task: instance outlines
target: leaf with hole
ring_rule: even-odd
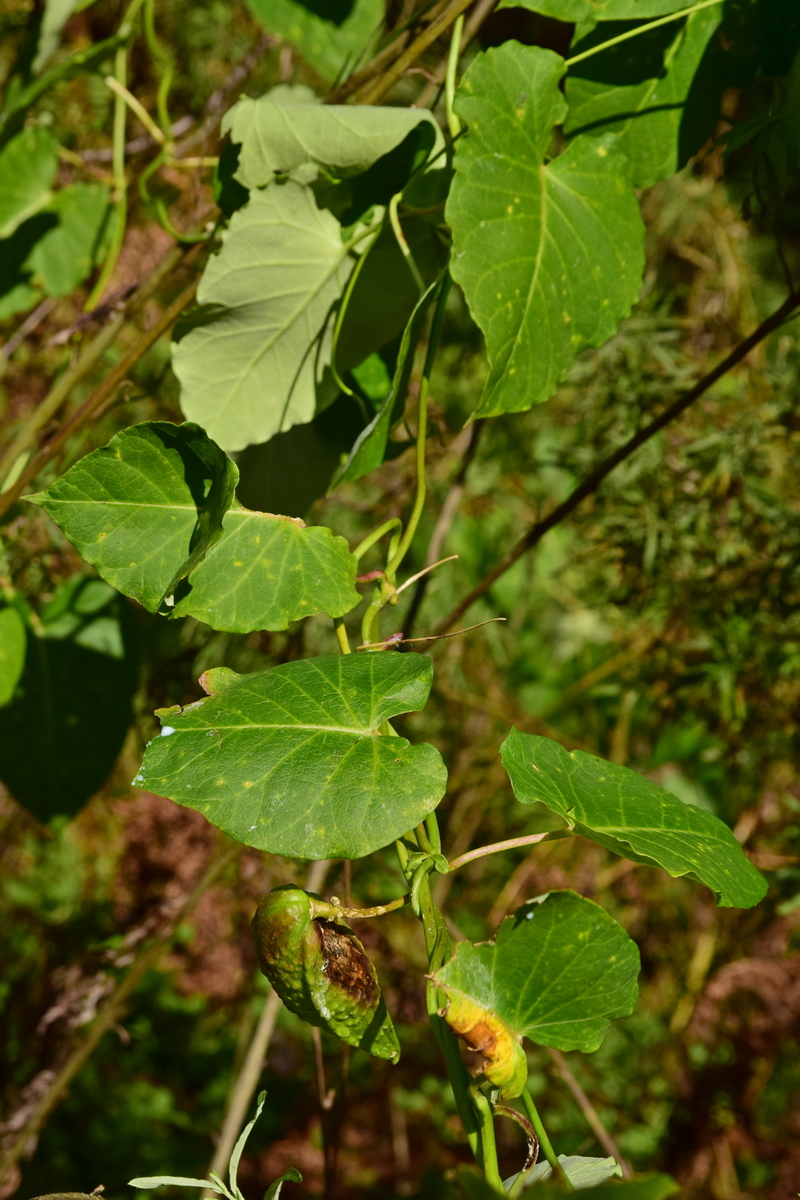
[[[682,168],[712,133],[718,118],[724,83],[720,71],[704,69],[707,56],[716,61],[714,36],[721,20],[721,6],[692,13],[685,22],[667,26],[620,45],[576,65],[567,76],[565,88],[569,109],[564,127],[566,135],[616,133],[619,147],[628,157],[635,187],[647,187]],[[591,40],[602,40],[604,33],[597,29]]]
[[[767,883],[748,859],[728,827],[711,813],[681,801],[635,771],[578,750],[568,752],[551,739],[513,730],[500,751],[516,797],[522,804],[539,803],[565,819],[570,829],[633,861],[664,868],[673,876],[686,876],[710,887],[721,906],[752,907],[766,895]]]
[[[315,859],[332,857],[359,858],[393,841],[421,822],[436,806],[445,790],[446,772],[438,751],[428,744],[412,745],[403,738],[380,733],[384,722],[396,715],[423,708],[432,683],[432,662],[422,656],[374,653],[296,661],[247,676],[176,714],[165,714],[163,733],[148,745],[138,784],[200,812],[237,841],[278,854]]]
[[[368,59],[372,44],[380,31],[384,15],[384,0],[328,0],[323,4],[309,0],[246,0],[250,11],[269,33],[276,34],[294,45],[302,57],[325,81],[332,82],[344,71]]]
[[[209,261],[198,290],[199,307],[183,321],[173,349],[173,366],[181,384],[181,405],[188,418],[199,422],[222,448],[231,452],[266,441],[276,433],[313,419],[317,405],[317,389],[330,358],[333,306],[337,303],[354,264],[350,253],[353,244],[343,242],[339,222],[328,212],[317,207],[312,190],[292,181],[251,193],[250,201],[233,215],[220,252]]]
[[[463,287],[471,313],[485,334],[490,371],[476,415],[483,417],[524,410],[549,398],[580,350],[607,341],[637,299],[642,282],[644,228],[626,162],[613,137],[576,137],[562,154],[546,163],[553,128],[563,120],[567,107],[558,85],[566,67],[562,58],[548,50],[508,42],[475,58],[459,87],[455,108],[467,125],[467,135],[458,141],[455,158],[456,173],[446,211],[453,233],[452,277]]]
[[[86,456],[36,499],[103,578],[153,612],[174,595],[173,615],[197,617],[214,628],[235,632],[285,628],[294,620],[321,611],[332,617],[348,612],[361,598],[355,588],[356,561],[344,540],[322,527],[308,527],[300,520],[245,509],[231,499],[238,475],[236,467],[197,425],[154,422],[137,425],[115,436],[109,445]]]
[[[434,983],[447,995],[446,1021],[470,1048],[486,1055],[486,1076],[508,1097],[519,1096],[527,1081],[527,1060],[520,1041],[524,1035],[539,1044],[565,1050],[593,1051],[599,1047],[609,1021],[629,1014],[636,1003],[639,951],[620,925],[596,904],[570,891],[557,891],[528,902],[502,923],[494,943],[459,942],[451,959],[434,974]]]

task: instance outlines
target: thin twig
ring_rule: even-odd
[[[453,0],[435,20],[429,25],[393,63],[374,84],[356,92],[354,97],[355,103],[368,104],[377,104],[429,46],[441,36],[469,6],[474,0]]]
[[[623,1158],[614,1140],[602,1124],[596,1110],[572,1073],[562,1053],[555,1049],[547,1048],[547,1052],[554,1063],[557,1072],[571,1092],[602,1148],[619,1163],[624,1177],[629,1179],[632,1173],[630,1166]]]
[[[536,844],[547,838],[552,830],[541,833],[521,836],[516,838],[509,839],[479,848],[464,854],[450,862],[448,871],[451,872],[472,861],[517,847]]]
[[[58,303],[58,297],[46,297],[25,320],[19,328],[3,345],[0,349],[0,356],[5,359],[10,358],[18,347],[32,331],[33,332]]]
[[[199,281],[194,280],[159,317],[150,329],[144,332],[87,399],[61,426],[28,465],[24,468],[16,482],[0,498],[0,518],[5,514],[43,467],[53,459],[71,437],[91,420],[95,422],[115,400],[118,387],[127,377],[131,369],[160,337],[172,326],[177,318],[194,299]]]
[[[439,624],[433,632],[440,634],[447,630],[479,599],[484,596],[498,578],[502,575],[527,552],[534,548],[550,530],[559,524],[576,509],[585,498],[594,493],[611,471],[686,410],[757,345],[794,315],[800,301],[800,292],[793,292],[777,310],[734,348],[720,364],[700,380],[696,385],[670,405],[656,418],[598,464],[570,495],[547,516],[534,524],[469,593]]]

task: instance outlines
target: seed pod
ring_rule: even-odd
[[[287,1008],[311,1024],[330,1031],[343,1041],[379,1057],[396,1061],[399,1056],[399,1044],[381,993],[375,970],[358,938],[344,921],[312,916],[311,901],[321,902],[320,897],[293,885],[275,888],[260,903],[251,923],[260,967]]]

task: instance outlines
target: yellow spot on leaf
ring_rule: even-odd
[[[520,1096],[527,1080],[527,1059],[519,1040],[495,1014],[481,1007],[462,993],[447,990],[449,1003],[445,1015],[447,1022],[456,1034],[464,1040],[470,1049],[482,1053],[487,1060],[485,1070],[487,1078],[500,1089],[505,1098]]]

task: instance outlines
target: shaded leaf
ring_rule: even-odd
[[[16,800],[43,822],[58,814],[73,815],[105,782],[123,745],[132,717],[132,698],[138,684],[138,658],[131,612],[110,586],[99,580],[79,577],[62,586],[42,613],[43,637],[28,636],[25,666],[13,700],[0,710],[0,777]]]
[[[423,708],[433,676],[430,660],[418,656],[375,653],[297,661],[246,677],[221,692],[168,717],[161,736],[149,743],[138,784],[203,813],[211,822],[244,844],[289,856],[316,859],[331,857],[359,858],[391,842],[432,812],[445,790],[446,772],[438,752],[429,744],[411,746],[404,738],[380,735],[381,724],[394,715]]]
[[[727,825],[707,811],[686,804],[631,769],[601,759],[579,750],[568,752],[551,739],[513,730],[500,750],[517,799],[522,803],[541,803],[565,819],[572,830],[633,861],[662,867],[674,876],[686,876],[712,888],[720,905],[746,908],[757,904],[767,891],[766,881],[749,861]]]
[[[88,454],[41,495],[28,498],[40,503],[81,553],[107,581],[154,613],[174,592],[174,616],[193,615],[215,628],[237,632],[286,628],[292,621],[322,610],[329,616],[340,616],[360,601],[355,586],[356,561],[344,540],[323,527],[306,527],[302,521],[248,510],[231,500],[238,470],[197,425],[154,422],[137,425],[116,435],[107,447]]]
[[[220,252],[210,260],[198,290],[199,308],[186,318],[173,351],[173,366],[182,386],[181,405],[188,418],[198,421],[224,450],[233,451],[265,441],[278,432],[313,419],[317,402],[316,388],[330,359],[331,309],[340,296],[353,265],[338,222],[330,213],[318,208],[311,190],[292,181],[252,193],[248,204],[233,215]]]
[[[0,706],[7,704],[13,696],[25,664],[26,642],[26,631],[24,622],[16,608],[9,606],[0,609]]]
[[[451,959],[434,974],[434,983],[444,991],[448,1000],[446,1019],[457,1034],[487,1057],[486,1076],[508,1096],[520,1095],[527,1079],[527,1059],[519,1043],[524,1035],[539,1044],[565,1050],[593,1051],[599,1047],[610,1019],[628,1015],[636,1003],[640,953],[626,933],[602,908],[570,891],[556,891],[528,902],[502,923],[494,943],[459,942]]]
[[[565,68],[563,59],[548,50],[509,42],[474,59],[460,86],[456,107],[467,123],[469,134],[458,141],[455,159],[456,173],[446,211],[454,239],[451,270],[486,338],[490,371],[477,416],[524,410],[550,397],[580,348],[599,345],[611,336],[638,297],[643,271],[643,224],[625,161],[612,138],[576,137],[561,156],[544,165],[554,124],[562,121],[567,108],[558,84]]]
[[[247,188],[262,187],[271,182],[276,175],[290,173],[303,164],[314,163],[339,180],[360,174],[401,144],[412,131],[419,131],[423,162],[429,149],[444,144],[441,131],[428,110],[369,106],[323,105],[316,103],[287,103],[284,89],[277,89],[257,99],[243,98],[226,113],[221,126],[221,133],[230,133],[232,142],[241,146],[235,179]]]
[[[567,135],[616,133],[619,146],[628,157],[635,186],[646,187],[682,168],[712,132],[718,118],[724,81],[716,70],[710,74],[702,69],[709,44],[720,23],[722,5],[691,14],[685,22],[655,30],[578,64],[567,77],[565,90],[569,106],[565,127]],[[604,40],[608,33],[602,26],[591,40]]]
[[[325,81],[333,82],[346,63],[354,63],[367,53],[380,29],[384,14],[383,0],[330,0],[322,5],[311,0],[246,0],[250,11],[268,32],[280,35],[295,45],[303,58]]]
[[[58,165],[58,144],[52,134],[41,126],[35,126],[23,130],[8,142],[0,151],[0,238],[5,238],[14,233],[20,224],[45,206],[51,198],[50,190]]]
[[[110,190],[103,184],[76,183],[60,189],[41,211],[57,218],[58,224],[45,232],[37,241],[24,265],[52,296],[66,295],[86,279],[103,256],[110,236]]]
[[[657,1175],[648,1179],[634,1180],[629,1179],[609,1181],[598,1185],[582,1185],[576,1182],[575,1187],[580,1188],[586,1186],[591,1192],[591,1200],[659,1200],[663,1200],[679,1192],[679,1185],[668,1175]],[[533,1200],[561,1200],[565,1193],[557,1182],[546,1180],[523,1190],[522,1195],[530,1195]],[[626,1197],[620,1196],[624,1188]]]

